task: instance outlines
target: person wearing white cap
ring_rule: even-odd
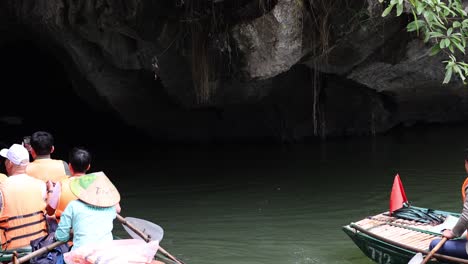
[[[1,246],[2,250],[7,250],[21,248],[30,246],[30,241],[47,235],[47,228],[45,214],[46,201],[47,192],[45,183],[26,174],[26,167],[29,163],[29,153],[22,145],[14,144],[8,149],[1,149],[0,155],[5,158],[5,166],[9,177],[0,184],[0,228]]]

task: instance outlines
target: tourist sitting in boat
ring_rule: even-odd
[[[452,229],[445,229],[442,234],[442,235],[448,239],[451,239],[461,237],[468,228],[468,177],[462,185],[461,191],[462,195],[463,207],[461,214],[458,221]],[[468,242],[466,238],[463,239],[447,240],[442,247],[436,252],[441,254],[448,255],[465,259],[468,259]],[[465,152],[465,170],[468,174],[468,148]],[[429,246],[431,250],[439,243],[441,239],[434,239]]]
[[[55,149],[54,146],[54,140],[53,136],[49,133],[44,131],[40,131],[33,133],[30,139],[30,152],[32,157],[34,161],[29,164],[26,169],[26,173],[31,176],[44,181],[44,182],[51,181],[55,183],[67,177],[65,175],[71,175],[69,170],[68,165],[65,161],[61,160],[52,159],[51,156]]]
[[[46,199],[47,193],[45,183],[26,174],[26,168],[29,163],[29,153],[22,145],[14,144],[8,149],[1,149],[0,155],[6,158],[5,163],[6,170],[9,177],[0,184],[0,208],[2,208],[0,215],[0,228],[1,246],[2,250],[8,250],[26,247],[30,247],[30,241],[47,235],[47,228],[45,216]]]
[[[91,154],[87,150],[83,148],[79,148],[75,147],[70,151],[69,156],[69,162],[68,164],[71,175],[70,179],[68,177],[60,181],[54,186],[52,186],[52,181],[47,181],[48,187],[51,191],[48,198],[46,210],[48,215],[51,216],[55,215],[58,223],[62,213],[65,209],[69,202],[78,198],[70,191],[69,184],[71,178],[75,177],[79,177],[86,174],[86,173],[90,168],[91,158]]]
[[[75,147],[70,151],[69,156],[69,161],[68,165],[71,173],[71,177],[62,180],[57,183],[54,187],[50,186],[49,188],[52,190],[49,194],[46,210],[48,215],[51,216],[55,215],[58,223],[62,213],[65,209],[69,202],[78,199],[69,188],[70,179],[75,177],[79,177],[85,175],[91,166],[91,155],[87,149],[80,147]],[[120,213],[120,204],[117,202],[116,207],[117,213]],[[51,186],[51,180],[47,183]]]
[[[112,230],[113,228],[113,221],[116,217],[117,213],[115,207],[120,202],[120,195],[116,188],[103,172],[97,172],[70,179],[69,185],[71,192],[79,199],[70,202],[62,213],[60,219],[57,229],[55,233],[55,238],[59,241],[68,241],[70,238],[70,231],[73,230],[73,244],[72,251],[80,247],[89,243],[101,243],[113,240]]]

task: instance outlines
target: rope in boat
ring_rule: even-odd
[[[437,225],[443,223],[446,217],[444,215],[436,213],[433,209],[427,209],[411,207],[409,204],[405,204],[401,209],[395,210],[392,214],[392,216],[397,218],[415,221],[419,222],[433,225]]]

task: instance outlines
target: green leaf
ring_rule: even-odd
[[[418,30],[420,30],[418,29],[425,25],[425,22],[422,20],[417,20],[410,22],[407,26],[407,31],[410,32]]]
[[[437,38],[444,37],[445,35],[439,32],[432,31],[434,32],[429,32],[429,36],[432,38]]]
[[[464,72],[465,77],[466,76],[468,75],[468,67],[465,65],[464,64],[462,68]]]
[[[417,5],[416,9],[416,13],[419,15],[421,15],[424,10],[425,6],[425,5],[421,3],[422,4]]]
[[[458,33],[453,34],[451,36],[452,42],[455,41],[457,41],[459,44],[461,41],[460,34]]]
[[[461,23],[459,21],[455,21],[452,25],[453,28],[456,28],[461,27]]]
[[[446,84],[450,82],[452,74],[452,69],[451,67],[447,69],[445,75],[445,77],[443,81],[443,84]]]
[[[451,68],[455,65],[454,61],[450,60],[451,61],[443,61],[447,63],[446,68],[445,66],[446,69]]]
[[[430,55],[431,56],[433,56],[437,54],[441,51],[441,49],[439,45],[435,45],[431,48]]]
[[[403,4],[397,4],[397,14],[395,15],[400,16],[403,12]]]
[[[449,28],[447,31],[447,36],[451,36],[452,32],[453,32],[453,28]]]
[[[447,46],[452,53],[456,52],[454,50],[454,46],[452,45],[448,45],[450,46]]]
[[[425,34],[424,37],[424,38],[423,42],[426,43],[429,41],[430,37],[430,35],[429,34]]]
[[[445,41],[445,46],[447,47],[451,46],[450,43],[451,43],[449,38],[447,38],[442,41]]]
[[[441,41],[440,41],[439,45],[441,49],[443,49],[447,46],[445,46],[445,41],[443,40]]]
[[[383,17],[387,16],[392,10],[394,6],[394,4],[389,5],[384,11],[383,10],[382,17]]]
[[[403,12],[403,4],[398,4],[397,7],[397,16],[400,16]]]
[[[463,46],[457,41],[452,40],[452,42],[457,48],[459,50],[464,54],[465,54],[465,47]]]
[[[458,65],[454,65],[453,67],[453,71],[459,74],[460,77],[464,82],[466,78],[461,70]]]
[[[440,7],[444,9],[444,15],[448,16],[448,14],[453,14],[451,15],[456,16],[456,13],[450,9],[446,6],[444,5],[440,5]]]

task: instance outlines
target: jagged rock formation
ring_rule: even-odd
[[[33,39],[36,44],[49,50],[63,65],[76,93],[97,109],[112,109],[128,124],[138,127],[158,139],[194,141],[273,139],[283,141],[295,141],[309,138],[376,133],[385,131],[399,124],[410,124],[418,122],[441,122],[467,120],[468,116],[467,91],[456,81],[446,86],[442,86],[443,70],[440,57],[428,57],[428,48],[415,36],[405,32],[407,17],[381,18],[382,7],[377,0],[244,0],[234,1],[212,0],[173,0],[161,1],[139,0],[118,1],[114,0],[53,0],[21,1],[5,0],[0,3],[0,24],[4,25],[0,45],[7,39]]]

